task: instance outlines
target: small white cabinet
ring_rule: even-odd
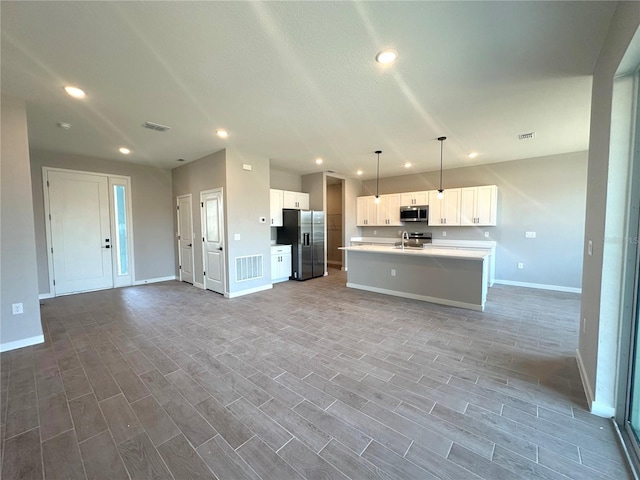
[[[444,197],[439,200],[437,196],[438,192],[434,190],[429,192],[429,226],[440,226],[444,225],[451,226],[456,226],[460,225],[460,199],[461,189],[456,188],[444,190]]]
[[[364,197],[357,197],[357,226],[375,226],[377,223],[377,206],[375,203],[375,196],[366,196]]]
[[[429,191],[419,191],[417,192],[408,192],[400,194],[400,202],[401,206],[424,206],[429,205]]]
[[[482,186],[465,188],[461,189],[461,204],[460,208],[461,214],[460,225],[490,226],[496,226],[497,222],[497,186],[492,185]]]
[[[291,275],[291,245],[273,245],[271,248],[271,277],[272,283],[287,281]]]
[[[282,212],[283,204],[283,190],[271,189],[270,192],[270,225],[273,227],[283,226],[283,216]]]
[[[283,193],[283,208],[309,210],[309,194],[307,193],[288,191],[284,190]]]
[[[377,224],[381,226],[402,226],[403,224],[400,219],[400,214],[401,198],[400,194],[389,194],[385,195],[380,195],[380,201],[377,207]]]

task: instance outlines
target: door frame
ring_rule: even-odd
[[[207,291],[207,279],[204,273],[206,270],[206,250],[204,238],[204,229],[206,222],[204,217],[205,213],[203,196],[210,194],[219,193],[221,198],[219,206],[221,220],[220,225],[220,235],[223,243],[222,258],[222,293],[225,297],[229,295],[228,288],[227,274],[228,268],[228,248],[226,240],[226,218],[224,212],[224,196],[223,187],[200,191],[200,226],[202,255],[203,289]]]
[[[195,285],[195,273],[193,270],[195,265],[193,244],[195,240],[193,224],[193,212],[192,193],[185,194],[176,196],[176,207],[177,232],[176,234],[178,254],[179,270],[179,280],[184,281],[182,277],[182,269],[181,267],[183,263],[180,244],[180,238],[182,233],[180,227],[180,212],[179,208],[180,203],[180,199],[187,199],[190,206],[190,212],[191,220],[190,218],[192,243],[191,254],[192,278],[192,284]]]
[[[126,212],[127,236],[129,263],[130,281],[125,284],[117,281],[117,269],[112,268],[113,284],[113,288],[117,288],[125,286],[133,285],[135,277],[135,268],[133,244],[133,233],[131,178],[127,176],[116,175],[105,173],[42,166],[42,173],[45,222],[45,232],[48,272],[49,294],[44,294],[40,296],[57,297],[54,284],[55,270],[52,249],[53,249],[52,240],[50,206],[48,190],[48,174],[55,171],[59,172],[100,176],[106,177],[108,181],[109,195],[109,204],[110,226],[113,231],[115,220],[115,214],[113,206],[113,185],[124,185],[126,196]],[[115,261],[115,253],[116,249],[112,249],[112,266]]]

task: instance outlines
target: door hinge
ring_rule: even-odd
[[[50,185],[49,181],[47,179],[47,187],[51,186]]]
[[[53,248],[51,246],[51,253],[53,253]]]
[[[205,239],[203,236],[202,239],[203,243],[205,240]]]
[[[50,221],[51,221],[52,218],[50,213],[48,216]]]
[[[181,270],[181,265],[179,265],[179,269]]]
[[[182,239],[181,238],[180,234],[179,236],[178,234],[178,240]]]
[[[53,284],[55,287],[56,283],[55,278],[53,281]]]
[[[203,272],[203,276],[206,276],[206,272]]]
[[[179,210],[179,204],[177,207],[177,210]]]

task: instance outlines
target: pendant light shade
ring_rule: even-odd
[[[442,137],[438,137],[438,141],[440,141],[440,182],[438,191],[437,196],[438,199],[443,199],[444,197],[444,192],[442,184],[443,168],[443,144],[445,139],[446,141],[446,136],[440,136]]]
[[[378,150],[373,153],[377,154],[377,166],[376,187],[376,193],[374,201],[376,204],[380,202],[379,195],[379,174],[380,158],[380,154],[383,152],[380,150]]]

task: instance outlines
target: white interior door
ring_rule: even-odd
[[[203,256],[204,284],[205,288],[222,294],[225,294],[225,271],[224,236],[223,193],[222,189],[209,190],[201,193],[201,220],[203,240]]]
[[[193,284],[193,238],[192,215],[192,196],[189,194],[177,197],[177,214],[178,236],[178,244],[180,272],[180,280],[189,283]]]
[[[112,242],[110,224],[109,191],[108,177],[81,173],[48,170],[47,174],[53,268],[54,290],[56,295],[109,288],[113,287],[112,264]]]

